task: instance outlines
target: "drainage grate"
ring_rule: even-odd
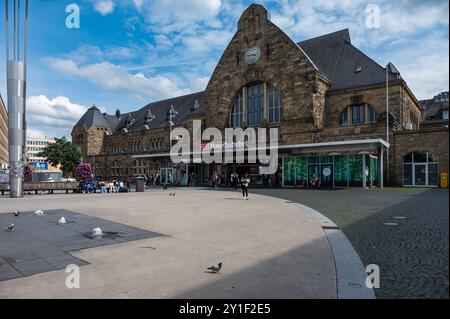
[[[383,225],[388,226],[397,226],[400,224],[396,223],[386,222],[387,223],[383,223]]]

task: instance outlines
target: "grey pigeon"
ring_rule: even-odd
[[[222,262],[221,262],[216,266],[212,266],[207,268],[207,270],[211,270],[212,272],[217,273],[221,270],[222,266]]]
[[[20,215],[20,211],[16,211],[13,213],[15,217],[18,217]]]
[[[14,230],[15,226],[15,224],[11,224],[11,226],[9,226],[4,230],[9,231],[10,231]]]

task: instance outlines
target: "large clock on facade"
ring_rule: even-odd
[[[255,46],[248,48],[247,51],[245,53],[245,62],[248,64],[252,64],[256,63],[259,59],[261,55],[261,52],[259,47]]]

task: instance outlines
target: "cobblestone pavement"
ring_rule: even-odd
[[[331,190],[262,189],[252,189],[251,192],[268,195],[303,204],[319,211],[334,221],[343,231],[356,249],[365,265],[376,264],[380,266],[380,288],[376,290],[377,298],[449,298],[449,205],[449,190],[430,189],[386,188],[369,190],[355,189]],[[384,225],[384,223],[394,223],[399,225]]]

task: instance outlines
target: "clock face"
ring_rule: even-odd
[[[259,59],[261,54],[259,47],[255,46],[250,48],[245,52],[245,60],[247,64],[252,64],[256,63]]]

